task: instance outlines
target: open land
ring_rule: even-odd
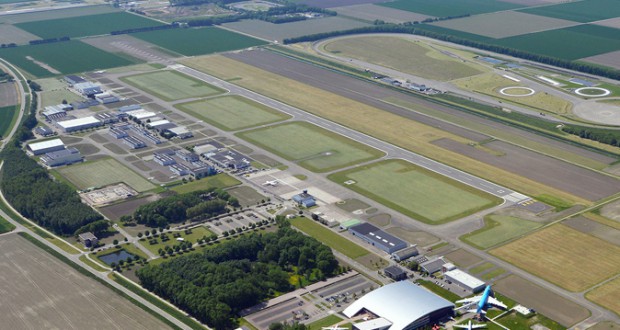
[[[143,60],[147,62],[161,62],[172,59],[176,55],[157,46],[140,39],[138,39],[128,34],[124,34],[120,35],[108,35],[83,39],[82,41],[98,48],[104,51],[112,53],[123,53],[129,56]]]
[[[142,192],[153,189],[154,185],[139,175],[123,165],[114,159],[109,158],[91,162],[87,162],[82,164],[65,167],[58,169],[58,172],[64,176],[68,180],[80,189],[86,189],[92,187],[101,187],[115,183],[122,182],[128,185],[137,191]]]
[[[462,249],[458,249],[449,253],[445,255],[445,257],[459,267],[466,268],[479,262],[483,260],[475,255]]]
[[[325,50],[338,56],[344,56],[376,64],[402,72],[434,80],[445,81],[477,75],[485,71],[484,67],[477,65],[465,63],[447,55],[441,53],[425,45],[404,38],[391,36],[378,37],[372,36],[362,36],[337,39],[327,43],[323,46]]]
[[[381,20],[392,23],[400,23],[418,21],[422,21],[430,17],[430,16],[415,13],[372,4],[362,4],[358,5],[348,6],[343,7],[331,8],[341,16],[347,16],[369,21]]]
[[[325,172],[379,158],[385,153],[319,127],[305,122],[291,122],[239,133],[238,136],[262,148],[289,160],[297,161],[302,166],[314,172]]]
[[[366,255],[370,253],[369,251],[336,233],[324,226],[310,219],[303,217],[299,217],[291,220],[292,225],[305,233],[316,238],[333,249],[353,259],[355,259]]]
[[[67,89],[59,89],[57,90],[52,90],[44,91],[40,93],[40,98],[41,106],[43,107],[61,104],[63,100],[66,100],[69,104],[75,101],[83,100],[83,97]]]
[[[428,246],[439,242],[439,238],[436,237],[426,232],[420,231],[415,231],[409,230],[405,228],[399,227],[392,227],[385,229],[385,231],[408,242],[412,244],[416,244],[421,247]]]
[[[39,37],[16,27],[12,25],[6,24],[0,24],[0,44],[8,44],[12,43],[19,44],[25,44],[32,40],[40,39]]]
[[[241,205],[247,207],[256,205],[256,204],[266,200],[266,197],[260,194],[254,189],[250,187],[246,186],[238,186],[240,187],[235,187],[228,190],[227,191],[231,196],[236,197]]]
[[[133,36],[161,47],[186,56],[202,55],[240,49],[257,46],[265,44],[263,41],[230,31],[214,27],[207,27],[207,28],[173,29],[136,33],[131,36]]]
[[[226,92],[221,89],[191,77],[182,74],[175,71],[158,71],[154,72],[123,77],[122,80],[132,85],[164,100],[169,101],[184,99],[192,97],[200,97],[217,95]]]
[[[601,65],[606,66],[617,69],[620,69],[620,50],[584,58],[580,59],[587,62],[590,62]]]
[[[132,214],[138,207],[155,201],[161,197],[158,195],[147,196],[149,197],[130,199],[130,200],[112,205],[99,208],[99,211],[109,219],[113,221],[119,220],[121,216]]]
[[[522,7],[518,5],[511,3],[494,0],[465,0],[467,1],[457,0],[430,1],[420,0],[398,0],[396,1],[381,3],[380,5],[402,10],[414,12],[437,17],[457,16],[467,14],[478,14],[512,9]]]
[[[18,102],[18,96],[16,87],[17,87],[15,83],[11,82],[0,83],[0,107],[15,106]]]
[[[29,328],[35,329],[52,328],[64,329],[93,327],[93,320],[97,321],[97,327],[106,328],[158,329],[168,327],[125,299],[99,283],[84,276],[46,252],[17,235],[9,235],[0,238],[0,246],[3,252],[0,256],[0,263],[4,280],[0,285],[3,298],[0,302],[3,327],[14,329]]]
[[[614,245],[598,238],[585,234],[564,225],[559,224],[541,230],[498,248],[491,250],[491,254],[501,258],[535,275],[548,280],[568,290],[576,292],[582,291],[610,277],[620,273],[620,247]]]
[[[590,217],[580,216],[565,220],[561,223],[581,232],[591,235],[606,241],[615,245],[620,246],[620,230],[613,227],[607,225],[601,222],[596,221],[598,217],[592,218],[592,213],[588,216]]]
[[[11,106],[0,107],[0,137],[5,137],[11,127],[11,125],[15,116],[18,112],[17,106],[13,105]]]
[[[438,174],[401,160],[388,160],[329,175],[330,179],[402,213],[425,223],[438,224],[461,218],[500,203],[501,200]],[[354,180],[354,184],[345,184],[349,180]]]
[[[462,240],[481,249],[486,249],[522,235],[541,226],[543,224],[537,222],[520,219],[515,217],[498,215],[492,215],[485,219],[485,226],[480,229],[462,236],[459,238]]]
[[[612,18],[620,16],[620,3],[613,0],[587,0],[585,1],[581,1],[559,4],[551,6],[543,6],[532,8],[524,9],[520,11],[537,15],[551,17],[585,23]]]
[[[210,124],[224,130],[238,130],[281,121],[291,117],[269,107],[240,96],[234,95],[213,98],[174,105],[179,109],[192,115],[197,118],[201,119]]]
[[[216,175],[207,177],[184,184],[175,186],[170,189],[174,191],[181,194],[190,192],[198,190],[203,190],[208,189],[213,187],[218,188],[225,188],[241,184],[242,183],[230,175],[223,173],[221,173]]]
[[[0,15],[0,23],[14,24],[19,23],[37,21],[84,16],[108,13],[116,13],[121,11],[108,5],[101,5],[99,6],[90,6],[78,7],[63,9],[40,11],[36,12],[5,15]]]
[[[620,299],[617,298],[620,297],[620,277],[617,278],[601,286],[594,289],[586,294],[586,298],[602,306],[615,312],[616,314],[620,314]]]
[[[371,3],[376,3],[385,1],[383,0],[299,0],[298,2],[305,4],[309,6],[313,6],[323,8],[339,7],[353,5]]]
[[[113,31],[120,31],[129,29],[160,26],[165,24],[158,21],[153,20],[137,15],[124,12],[117,12],[68,18],[64,18],[38,21],[21,23],[16,24],[17,27],[40,37],[44,39],[66,37],[74,38],[78,37],[108,34]]]
[[[370,25],[359,21],[335,16],[337,17],[331,17],[293,22],[278,24],[271,23],[259,20],[245,20],[223,24],[224,27],[263,39],[271,41],[275,40],[280,41],[284,39],[302,36],[310,34],[322,33],[331,31],[352,29]]]

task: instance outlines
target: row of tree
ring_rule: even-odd
[[[191,27],[207,26],[220,25],[225,23],[234,22],[245,19],[256,19],[266,21],[271,23],[278,24],[302,20],[308,19],[307,17],[300,15],[293,16],[293,14],[310,12],[317,13],[327,16],[333,16],[337,15],[337,12],[326,9],[299,4],[288,4],[288,5],[270,8],[265,11],[246,11],[237,9],[235,10],[240,11],[236,14],[223,16],[216,16],[189,20],[184,22],[186,24]]]
[[[33,40],[29,41],[29,44],[32,45],[44,44],[51,43],[61,42],[70,41],[70,37],[66,36],[64,37],[57,38],[41,39]]]
[[[606,144],[614,146],[620,147],[620,130],[615,129],[604,129],[581,126],[571,125],[566,125],[562,127],[562,131],[571,134],[579,136],[579,137],[596,141]]]
[[[169,0],[171,6],[189,6],[212,3],[220,6],[224,6],[231,3],[240,2],[245,0]]]
[[[179,24],[175,22],[174,23],[166,25],[162,25],[146,27],[136,28],[121,30],[111,31],[110,34],[113,35],[117,35],[134,33],[145,32],[160,30],[164,30],[178,28]]]

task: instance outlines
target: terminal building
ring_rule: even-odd
[[[98,119],[93,116],[86,117],[74,119],[57,122],[56,124],[63,132],[68,133],[74,132],[85,129],[101,126],[102,122]]]
[[[39,155],[60,150],[64,150],[65,146],[61,139],[53,139],[41,142],[32,143],[27,146],[27,149],[34,155]]]
[[[382,250],[388,253],[392,253],[405,248],[409,245],[404,241],[388,233],[381,230],[372,224],[366,223],[362,223],[348,228],[348,231],[353,235]]]
[[[455,269],[444,272],[444,278],[451,281],[467,291],[472,293],[476,293],[482,291],[485,287],[485,283],[477,278],[459,269]]]
[[[365,295],[353,303],[342,312],[349,318],[364,315],[364,322],[353,323],[353,329],[362,330],[410,330],[423,328],[437,323],[454,315],[454,304],[438,296],[431,292],[408,281],[400,281],[379,288]]]
[[[83,158],[78,149],[74,148],[68,148],[63,150],[55,151],[47,153],[40,158],[41,162],[46,166],[53,167],[72,164],[74,163],[81,162]]]

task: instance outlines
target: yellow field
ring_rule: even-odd
[[[588,205],[588,201],[509,172],[449,151],[434,146],[430,142],[442,138],[450,138],[458,142],[465,143],[472,142],[448,132],[413,121],[344,97],[257,68],[222,56],[208,56],[184,60],[183,64],[224,79],[237,78],[234,83],[241,86],[291,105],[359,131],[458,168],[465,171],[532,196],[547,194],[573,202]]]
[[[531,273],[572,291],[577,292],[583,291],[604,280],[620,273],[620,247],[563,225],[558,224],[534,233],[523,238],[498,248],[491,250],[491,254],[501,258]]]
[[[591,291],[586,294],[586,298],[620,315],[620,277],[615,279]]]

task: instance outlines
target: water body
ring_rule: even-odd
[[[108,265],[110,265],[113,263],[117,264],[122,260],[133,259],[134,255],[129,253],[125,250],[121,250],[116,252],[101,256],[98,258]]]

